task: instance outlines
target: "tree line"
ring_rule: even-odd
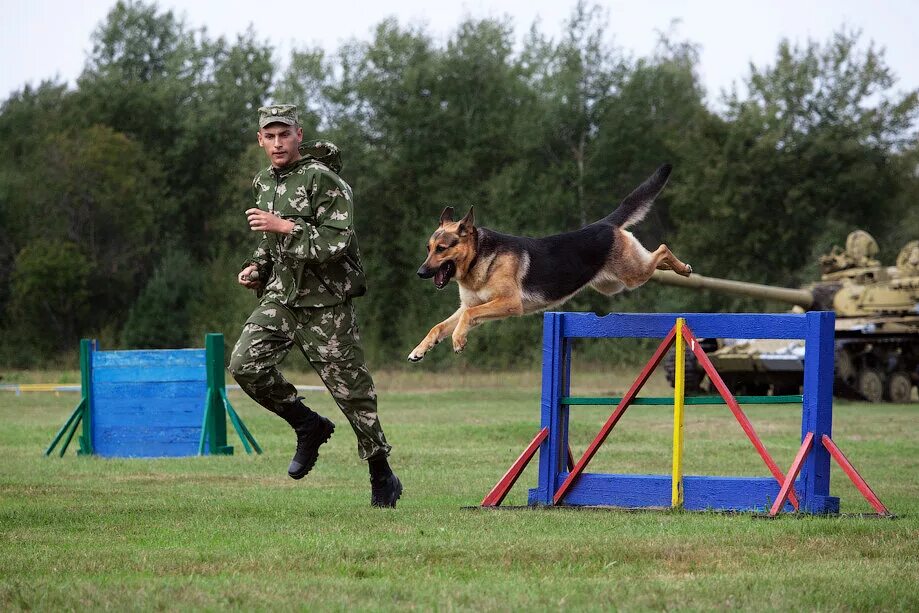
[[[909,240],[919,237],[919,145],[916,137],[917,91],[901,92],[881,50],[849,30],[801,46],[782,41],[771,64],[756,67],[712,109],[700,80],[698,46],[663,34],[650,57],[633,57],[614,46],[603,10],[582,1],[575,6],[562,34],[552,39],[533,26],[518,44],[513,22],[498,19],[466,20],[441,44],[421,28],[387,20],[377,25],[369,40],[352,40],[329,54],[318,48],[296,49],[279,73],[271,45],[250,31],[232,40],[213,37],[152,4],[131,1],[117,3],[92,34],[92,49],[74,88],[52,80],[13,93],[0,108],[0,364],[10,367],[41,366],[74,359],[78,338],[93,336],[106,347],[200,347],[205,331],[223,332],[232,343],[256,299],[234,282],[236,273],[256,242],[242,213],[251,203],[251,176],[268,163],[255,143],[256,108],[271,101],[298,104],[305,135],[333,140],[343,150],[343,176],[355,189],[356,225],[370,287],[358,306],[368,356],[378,365],[400,362],[432,325],[453,311],[458,300],[453,286],[441,292],[414,275],[443,206],[453,205],[461,215],[474,203],[479,225],[530,236],[568,231],[602,217],[663,161],[675,166],[670,184],[635,234],[651,249],[664,241],[699,273],[792,287],[817,276],[816,258],[858,227],[877,237],[885,263]],[[531,364],[540,359],[540,317],[527,317],[486,325],[459,359],[443,348],[432,352],[424,364],[498,367]],[[565,308],[593,311],[761,310],[762,303],[651,285],[611,298],[585,291]]]

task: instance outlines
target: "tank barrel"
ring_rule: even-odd
[[[706,289],[797,305],[805,309],[811,308],[814,303],[814,296],[810,291],[798,289],[784,288],[717,278],[707,277],[693,273],[690,277],[683,277],[672,271],[655,270],[652,279],[663,284],[694,289]]]

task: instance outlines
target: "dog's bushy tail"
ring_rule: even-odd
[[[612,213],[603,219],[603,221],[625,228],[641,221],[649,211],[655,199],[665,186],[672,170],[672,164],[663,164],[651,176],[626,197]]]

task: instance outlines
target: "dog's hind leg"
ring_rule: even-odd
[[[523,315],[523,306],[518,296],[511,297],[500,297],[486,303],[466,309],[462,315],[452,335],[453,346],[454,352],[459,353],[465,348],[467,341],[467,335],[470,329],[492,319],[500,319],[515,315]]]
[[[606,276],[618,278],[630,289],[634,289],[645,283],[652,275],[656,269],[673,270],[683,276],[689,276],[692,271],[692,267],[678,260],[667,246],[662,244],[653,252],[647,251],[634,236],[627,232],[622,232],[620,236],[621,246],[610,263]]]
[[[655,268],[662,270],[672,270],[683,276],[688,277],[692,271],[692,267],[679,260],[670,250],[665,244],[661,244],[651,255],[655,262]]]
[[[451,316],[433,327],[425,337],[408,356],[408,360],[415,362],[420,361],[428,351],[438,344],[445,338],[453,333],[462,315],[468,309],[464,306],[460,306]]]

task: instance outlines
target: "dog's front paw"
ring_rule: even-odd
[[[459,337],[453,336],[453,349],[454,353],[460,353],[464,350],[467,343],[467,340],[465,336]]]
[[[420,345],[414,349],[408,356],[408,360],[412,362],[417,362],[421,361],[424,357],[426,352],[422,350]]]

